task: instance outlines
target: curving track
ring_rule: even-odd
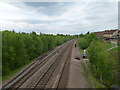
[[[67,85],[67,81],[69,77],[68,78],[69,72],[69,68],[71,56],[72,49],[74,44],[75,40],[70,40],[72,41],[69,41],[65,43],[58,48],[52,51],[53,52],[49,54],[49,55],[42,59],[41,57],[37,58],[39,59],[35,61],[24,70],[17,76],[7,84],[4,86],[2,87],[5,88],[9,89],[13,88],[15,89],[22,88],[34,88],[32,89],[39,88],[65,88]],[[43,60],[40,60],[41,59]]]

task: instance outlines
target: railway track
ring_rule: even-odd
[[[72,50],[73,42],[69,45],[69,46],[65,53],[67,55],[65,55],[60,59],[62,59],[58,66],[56,68],[52,75],[48,81],[45,87],[43,88],[66,88],[67,84],[68,77],[69,71],[69,67],[70,63],[67,63],[71,61],[69,60],[72,58],[70,58]],[[64,81],[64,83],[62,82],[60,81]]]
[[[35,86],[34,88],[46,88],[44,87],[48,84],[47,83],[54,72],[56,68],[62,59],[63,64],[64,64],[66,60],[65,59],[63,61],[63,57],[64,58],[68,55],[69,50],[71,45],[68,46],[69,48],[65,48],[65,49],[58,57],[55,61],[51,66],[49,69],[48,67],[48,69],[44,75]],[[64,67],[64,66],[65,65],[61,66]]]
[[[65,62],[61,75],[60,80],[59,78],[59,82],[57,88],[66,88],[68,80],[69,73],[70,63],[72,51],[72,48],[74,43],[74,41],[72,45],[71,45],[66,59]]]
[[[6,85],[3,88],[11,89],[12,88],[16,89],[21,88],[34,88],[32,89],[39,88],[57,88],[66,87],[67,80],[68,78],[69,69],[69,65],[72,49],[72,45],[73,47],[74,40],[70,40],[72,41],[69,41],[64,44],[59,48],[54,51],[50,54],[41,60],[37,60],[30,65],[11,81]]]
[[[18,80],[20,80],[33,69],[41,63],[55,54],[65,45],[62,45],[61,47],[54,51],[46,57],[44,58],[43,59],[40,57],[38,57],[36,61],[35,61],[26,68],[20,73],[12,80],[9,82],[7,83],[9,84],[4,85],[3,88],[9,88],[14,84],[18,82]],[[40,61],[41,58],[42,60]]]

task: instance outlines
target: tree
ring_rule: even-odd
[[[92,70],[94,74],[96,77],[97,79],[98,77],[100,81],[105,85],[109,87],[110,86],[111,86],[114,81],[114,63],[112,59],[110,58],[109,57],[107,51],[106,51],[108,46],[107,45],[107,44],[101,41],[98,41],[94,40],[90,45],[88,51],[89,57],[89,61],[91,65]]]
[[[85,49],[89,47],[90,43],[94,40],[98,40],[97,35],[94,33],[89,33],[91,34],[86,34],[82,37],[79,37],[78,39],[78,43],[80,48]]]
[[[51,50],[58,45],[60,45],[65,42],[73,38],[72,36],[68,35],[59,34],[59,35],[46,34],[42,34],[42,33],[39,35],[36,34],[36,32],[33,32],[29,34],[30,33],[23,33],[25,32],[19,33],[21,32],[17,33],[12,31],[5,30],[7,31],[2,31],[2,61],[3,67],[2,72],[3,76],[5,76],[10,73],[10,72],[15,70],[23,66],[32,60],[33,60],[39,56],[49,51],[50,50]]]
[[[85,34],[89,34],[90,32],[89,31]]]

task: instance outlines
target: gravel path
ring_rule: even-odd
[[[86,88],[87,86],[86,85],[85,78],[84,78],[82,69],[80,64],[82,59],[80,55],[79,48],[78,47],[74,47],[73,49],[72,56],[70,64],[70,71],[69,75],[68,86],[66,87],[71,88]],[[81,60],[76,59],[74,58],[78,58]]]

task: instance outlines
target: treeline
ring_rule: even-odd
[[[1,34],[2,32],[2,75],[4,76],[8,74],[12,71],[17,69],[25,65],[32,60],[33,60],[44,53],[45,53],[50,50],[57,46],[62,44],[67,41],[73,38],[72,36],[68,35],[64,35],[60,34],[56,35],[46,34],[41,34],[41,32],[38,36],[35,32],[29,33],[31,34],[27,33],[17,33],[13,31],[4,31],[0,32]]]
[[[118,82],[118,77],[116,77],[117,69],[118,66],[117,61],[112,58],[110,57],[112,57],[110,53],[107,51],[110,46],[109,44],[102,41],[98,39],[96,34],[92,33],[89,34],[81,35],[80,35],[78,39],[78,43],[80,48],[82,49],[86,49],[87,51],[89,60],[90,68],[93,74],[101,83],[107,87],[110,87],[115,84],[115,86]]]
[[[90,33],[83,35],[84,34],[80,34],[78,37],[78,44],[81,49],[87,49],[92,41],[94,40],[98,40],[97,36],[95,35],[97,34],[92,33],[88,34]]]

